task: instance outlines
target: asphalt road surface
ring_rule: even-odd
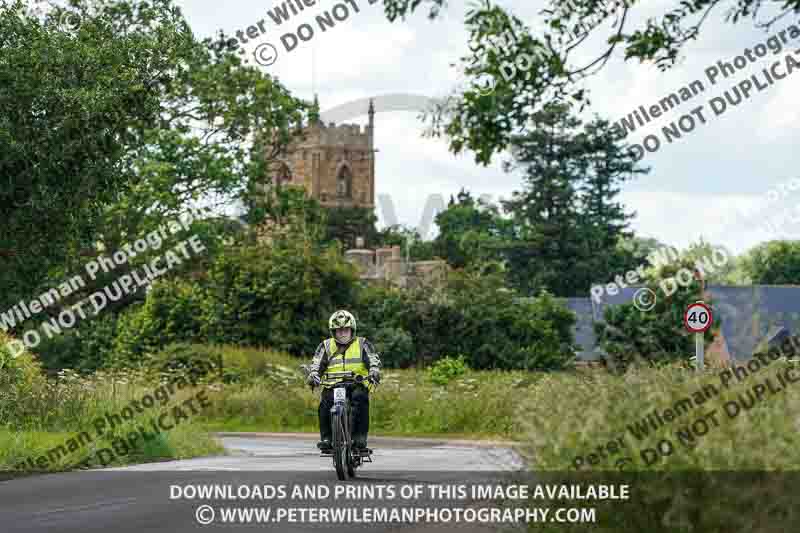
[[[249,528],[282,532],[375,530],[379,531],[484,532],[508,530],[509,524],[488,526],[480,520],[458,521],[443,514],[432,520],[385,519],[377,523],[364,514],[367,508],[389,511],[393,508],[456,508],[477,510],[490,504],[489,500],[470,496],[472,485],[496,485],[523,468],[520,457],[503,444],[419,439],[370,438],[374,462],[359,469],[356,478],[339,483],[329,457],[321,457],[315,448],[316,438],[308,435],[224,434],[220,437],[229,454],[225,456],[175,461],[120,468],[36,476],[0,482],[0,531],[27,533],[51,531],[70,533],[96,532],[115,533],[213,531]],[[350,507],[352,514],[335,517],[318,514],[323,507],[330,513]],[[219,492],[202,494],[203,488]]]

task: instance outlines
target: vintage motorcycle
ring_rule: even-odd
[[[372,450],[364,450],[358,451],[353,448],[351,429],[353,425],[353,412],[350,401],[352,388],[365,382],[377,387],[377,383],[351,371],[346,372],[327,372],[323,374],[323,379],[336,381],[333,386],[333,405],[331,409],[332,439],[332,453],[320,453],[320,457],[328,457],[332,455],[334,467],[339,480],[345,480],[356,476],[356,470],[366,462],[372,463]],[[308,365],[301,365],[301,369],[307,376],[309,372]],[[310,385],[312,391],[317,387]]]

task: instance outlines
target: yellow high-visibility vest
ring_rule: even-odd
[[[322,385],[326,389],[341,380],[334,378],[327,378],[327,372],[344,372],[351,371],[366,378],[369,374],[369,369],[364,363],[361,357],[361,349],[359,339],[357,336],[348,347],[345,353],[338,353],[339,348],[333,337],[325,341],[326,345],[326,349],[329,354],[328,365],[325,373],[322,377]]]

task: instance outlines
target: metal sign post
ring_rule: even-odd
[[[704,334],[711,326],[713,322],[713,316],[710,307],[701,301],[698,301],[687,306],[684,316],[684,324],[687,330],[695,334],[696,362],[696,368],[699,372],[704,370]]]
[[[695,333],[696,362],[696,366],[698,371],[704,371],[704,333]]]

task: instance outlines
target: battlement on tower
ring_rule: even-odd
[[[370,149],[370,136],[368,126],[361,126],[357,124],[336,124],[332,122],[327,125],[320,122],[309,127],[305,130],[305,140],[298,140],[298,144],[303,145],[328,146],[348,146],[366,149]]]
[[[325,123],[317,120],[305,126],[301,134],[294,138],[277,158],[271,162],[268,171],[271,183],[303,187],[309,196],[317,200],[324,207],[358,207],[375,209],[374,107],[368,107],[369,125]],[[268,194],[271,186],[265,186],[263,191]]]

